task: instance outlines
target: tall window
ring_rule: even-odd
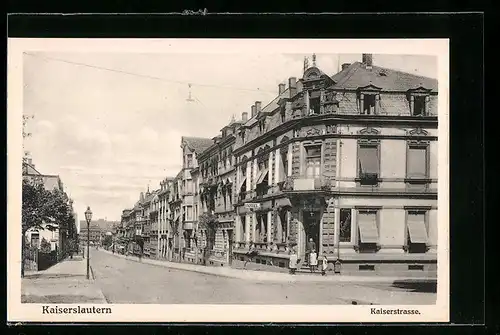
[[[306,154],[306,176],[309,178],[316,178],[320,177],[321,173],[321,144],[316,146],[309,146],[305,148]]]
[[[414,116],[422,116],[426,115],[426,101],[427,97],[425,96],[414,96],[414,100],[413,113]]]
[[[318,91],[314,91],[310,93],[309,106],[310,110],[310,114],[320,114],[320,92]]]
[[[427,159],[428,155],[427,152],[428,148],[424,145],[412,145],[410,144],[408,148],[407,159],[407,178],[423,179],[428,177],[427,169],[428,165]]]
[[[189,221],[193,220],[193,210],[192,206],[186,206],[186,215],[185,220]]]
[[[378,145],[367,145],[361,144],[358,148],[358,176],[361,185],[377,185],[379,176],[379,162]]]
[[[240,216],[240,228],[241,226],[240,233],[239,241],[246,241],[246,226],[245,215],[241,215],[243,216]]]
[[[282,105],[280,108],[280,112],[281,122],[285,122],[286,116],[286,109],[285,105]]]
[[[278,237],[280,242],[284,244],[287,240],[288,236],[287,222],[288,216],[288,210],[281,210],[279,213],[280,220],[281,236]]]
[[[378,219],[377,210],[368,209],[364,210],[360,210],[358,213],[358,246],[360,251],[374,251],[379,240],[378,229]]]
[[[186,157],[186,167],[188,168],[192,168],[193,166],[193,158],[192,154],[187,154]]]
[[[267,237],[267,213],[264,213],[258,216],[258,223],[256,229],[256,234],[257,242],[261,242],[265,243],[268,242]]]
[[[363,103],[361,107],[362,107],[361,114],[369,115],[373,115],[375,114],[376,100],[376,95],[374,94],[364,94],[363,99]]]
[[[343,208],[341,209],[340,210],[340,222],[339,241],[342,242],[351,242],[351,232],[352,226],[351,213],[351,209]]]
[[[280,152],[281,164],[280,179],[281,181],[285,180],[285,177],[288,176],[288,163],[289,165],[288,158],[288,146],[285,146],[280,149]]]
[[[426,251],[426,246],[428,238],[428,229],[425,210],[417,210],[408,210],[407,215],[407,248],[408,252],[413,253],[422,253]]]

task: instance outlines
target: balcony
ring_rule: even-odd
[[[329,191],[331,188],[331,181],[327,179],[323,178],[306,178],[302,177],[296,178],[288,177],[285,181],[280,183],[280,190],[285,191]]]
[[[194,228],[194,224],[195,223],[191,222],[187,221],[189,222],[183,222],[183,224],[182,228],[185,230],[192,230]]]

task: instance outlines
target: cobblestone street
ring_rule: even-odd
[[[379,303],[380,298],[393,299],[393,303],[416,304],[434,304],[436,295],[432,293],[417,293],[386,287],[373,288],[368,285],[354,285],[346,283],[324,282],[277,282],[255,281],[223,277],[180,270],[171,269],[164,267],[141,263],[115,256],[103,251],[93,249],[91,253],[91,262],[96,282],[109,303],[145,303],[168,304],[328,304],[351,304],[354,299],[363,303]]]

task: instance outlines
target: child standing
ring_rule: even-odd
[[[328,260],[326,255],[327,254],[323,255],[322,262],[322,269],[321,273],[323,277],[324,276],[326,275],[326,271],[328,267]]]
[[[310,269],[311,273],[315,271],[317,267],[318,263],[317,255],[315,249],[312,249],[310,254],[309,257],[310,257],[309,261]]]
[[[298,257],[295,251],[295,249],[292,249],[290,252],[289,266],[290,274],[294,275],[297,269]]]

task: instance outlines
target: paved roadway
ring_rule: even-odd
[[[360,286],[338,283],[306,283],[302,282],[288,283],[261,282],[216,276],[186,271],[170,269],[164,267],[141,263],[117,257],[107,253],[93,249],[91,253],[91,263],[96,282],[109,303],[168,304],[330,304],[351,304],[352,300],[346,297],[349,290],[357,290]]]

